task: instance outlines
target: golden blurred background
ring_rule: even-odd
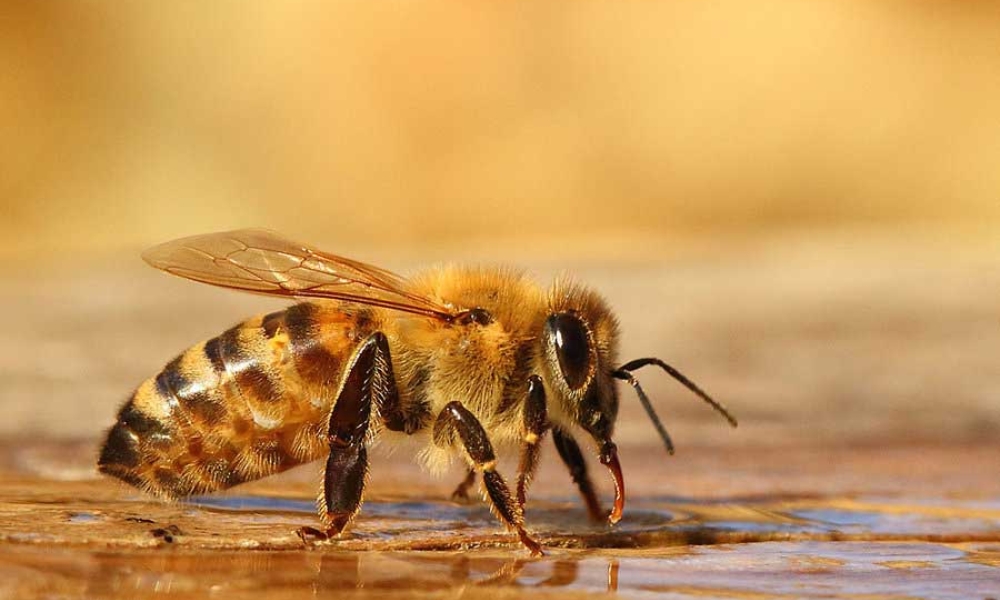
[[[23,260],[62,251],[105,253],[197,232],[260,224],[337,247],[476,247],[486,238],[523,251],[582,247],[629,257],[674,239],[709,238],[766,230],[864,223],[888,227],[927,222],[980,226],[1000,220],[1000,5],[994,2],[647,2],[316,2],[110,3],[94,1],[28,2],[0,3],[0,183],[2,254]]]
[[[841,436],[994,437],[999,430],[996,231],[1000,221],[1000,3],[927,1],[597,2],[118,2],[0,2],[0,258],[5,266],[1,307],[16,318],[4,330],[3,434],[100,431],[128,390],[180,349],[269,304],[169,279],[143,268],[136,255],[143,247],[182,235],[262,225],[332,250],[402,269],[433,260],[509,260],[547,273],[565,266],[600,287],[621,311],[628,355],[658,352],[690,368],[756,426],[740,443],[811,438],[814,426],[832,440]],[[673,415],[716,432],[714,417],[689,401]],[[649,383],[652,392],[678,394],[667,382]]]

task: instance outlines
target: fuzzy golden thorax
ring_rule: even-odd
[[[402,394],[411,402],[424,402],[435,416],[448,402],[459,400],[469,408],[500,443],[514,441],[519,434],[514,424],[518,423],[519,411],[513,409],[521,405],[537,348],[535,342],[545,318],[544,295],[536,284],[519,272],[512,270],[447,266],[426,271],[412,280],[414,291],[458,311],[483,310],[490,315],[489,322],[476,322],[460,319],[453,322],[444,322],[416,317],[397,319],[394,324],[394,356]]]
[[[408,401],[426,402],[434,415],[450,401],[461,400],[485,425],[499,444],[519,440],[520,409],[525,398],[528,378],[535,373],[543,379],[551,423],[568,431],[579,425],[600,443],[610,439],[618,409],[617,393],[610,373],[617,366],[618,324],[606,302],[594,290],[560,279],[546,292],[521,272],[505,269],[448,266],[427,271],[413,279],[413,291],[459,311],[484,310],[491,315],[487,323],[460,321],[448,323],[418,318],[406,318],[396,321],[394,357]],[[582,362],[587,363],[583,383],[571,386],[561,368],[553,318],[580,324],[585,338]]]

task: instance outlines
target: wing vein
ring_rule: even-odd
[[[414,291],[407,280],[387,270],[340,256],[325,253],[286,239],[270,231],[255,229],[249,229],[195,236],[166,243],[146,251],[142,257],[151,265],[168,273],[212,285],[283,297],[328,299],[376,306],[449,321],[456,315],[453,308]]]

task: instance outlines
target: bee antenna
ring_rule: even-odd
[[[629,374],[640,368],[651,365],[659,366],[670,375],[711,406],[725,418],[733,428],[738,427],[738,421],[728,410],[725,406],[711,397],[693,382],[677,370],[658,358],[641,358],[633,360],[618,368],[615,373]],[[632,384],[638,391],[637,383]],[[615,376],[624,380],[624,378],[616,374]],[[651,412],[651,407],[646,410]]]
[[[638,380],[628,371],[620,368],[612,372],[613,376],[619,379],[627,381],[635,390],[643,407],[646,411],[666,447],[667,452],[672,456],[675,452],[674,445],[668,433],[662,424],[649,399],[640,385]]]

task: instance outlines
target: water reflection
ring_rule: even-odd
[[[984,502],[891,502],[877,498],[761,498],[754,502],[637,502],[627,522],[612,530],[580,524],[584,512],[555,502],[541,503],[530,513],[550,554],[541,560],[527,559],[512,540],[498,533],[488,509],[431,502],[372,502],[351,536],[334,544],[304,547],[292,531],[313,511],[310,503],[293,499],[233,496],[174,505],[142,500],[60,500],[28,498],[10,503],[0,535],[0,598],[199,598],[207,596],[287,598],[341,595],[413,598],[517,594],[573,597],[585,593],[668,593],[683,597],[781,592],[795,597],[808,587],[834,598],[848,576],[858,579],[853,591],[966,600],[968,588],[989,591],[974,597],[1000,597],[1000,588],[980,584],[997,581],[1000,552],[995,542],[1000,512]],[[984,543],[942,544],[937,539],[979,540]],[[893,542],[905,536],[917,539],[906,543]]]
[[[677,597],[746,597],[769,596],[848,598],[868,594],[952,600],[997,597],[1000,592],[996,543],[936,544],[924,542],[773,542],[712,547],[610,551],[561,551],[538,561],[499,551],[427,552],[262,551],[192,551],[176,546],[140,551],[131,550],[94,552],[78,549],[12,545],[0,546],[0,598],[201,598],[205,597],[248,598],[336,597],[421,598],[538,595],[549,597],[578,597],[583,593],[671,594]]]
[[[178,552],[122,553],[102,552],[91,554],[84,568],[68,557],[62,564],[51,555],[45,560],[48,576],[66,582],[83,580],[82,595],[101,597],[140,597],[148,595],[181,595],[264,593],[271,599],[311,592],[315,597],[358,590],[401,593],[411,597],[448,590],[479,587],[534,588],[556,588],[594,592],[617,592],[619,560],[611,557],[574,557],[533,560],[496,554],[440,553],[235,552],[187,554]],[[39,557],[32,557],[32,563],[37,569]]]

